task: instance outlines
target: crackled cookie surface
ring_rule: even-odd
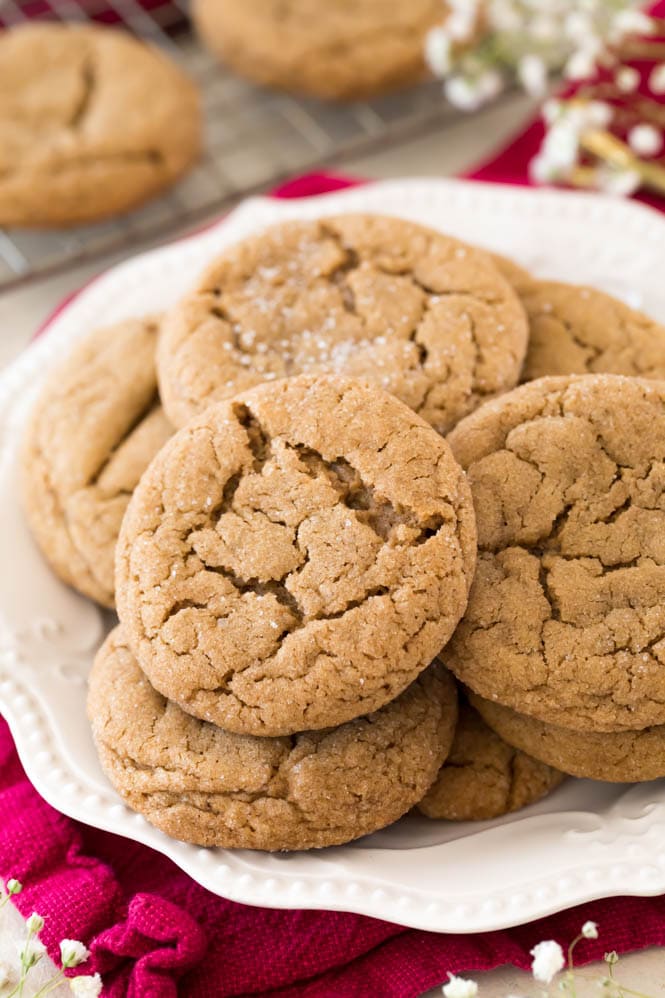
[[[471,706],[464,703],[460,705],[458,722],[452,747],[434,783],[418,806],[418,810],[430,818],[457,821],[470,821],[494,818],[520,809],[542,798],[562,782],[564,774],[509,744],[491,729]]]
[[[592,288],[548,281],[520,282],[506,274],[517,289],[527,314],[530,330],[527,354],[521,380],[526,381],[545,376],[592,373],[609,373],[650,378],[665,378],[665,326],[607,294]]]
[[[475,692],[545,721],[584,731],[635,729],[665,722],[665,383],[607,375],[540,379],[490,403],[461,423],[449,437],[454,454],[467,471],[477,516],[479,557],[466,615],[443,656],[446,664]]]
[[[408,405],[442,433],[484,400],[516,385],[526,349],[527,324],[517,296],[486,254],[446,236],[403,220],[373,216],[349,215],[308,222],[284,222],[229,249],[208,270],[195,289],[169,315],[160,345],[158,365],[161,395],[169,418],[179,427],[212,402],[232,396],[259,383],[300,373],[326,373],[368,377]]]
[[[487,724],[503,739],[518,750],[526,752],[545,763],[573,776],[611,782],[640,782],[662,778],[665,774],[665,725],[652,726],[641,730],[610,732],[575,731],[520,714],[507,707],[471,694],[470,699]]]
[[[240,74],[269,86],[328,99],[355,99],[416,83],[425,76],[424,45],[427,31],[444,20],[445,7],[440,0],[412,0],[407,4],[386,0],[354,0],[350,2],[321,3],[315,0],[196,0],[192,11],[195,24],[204,43]]]
[[[114,555],[120,524],[133,489],[153,456],[173,432],[158,402],[154,357],[159,326],[154,320],[130,320],[95,332],[76,346],[62,367],[49,379],[35,407],[26,432],[22,460],[23,504],[31,530],[51,566],[65,582],[102,604],[114,606]]]
[[[94,26],[35,23],[3,31],[0,37],[0,225],[66,225],[108,217],[132,207],[174,182],[196,160],[201,144],[201,114],[196,89],[179,68],[160,53],[123,32]]]
[[[153,690],[125,642],[121,628],[115,629],[99,651],[89,679],[88,711],[101,764],[120,795],[131,807],[169,835],[201,845],[270,850],[296,850],[342,843],[370,833],[396,820],[417,802],[431,783],[452,742],[457,712],[455,684],[440,664],[427,669],[400,697],[379,711],[332,730],[303,733],[281,738],[261,738],[232,734],[188,714]]]
[[[174,436],[143,476],[128,509],[119,540],[116,577],[118,612],[139,663],[157,689],[191,713],[237,732],[271,736],[338,724],[382,706],[406,688],[448,640],[465,607],[475,560],[475,525],[468,486],[445,441],[398,400],[359,381],[302,376],[258,387],[237,399],[214,406]]]

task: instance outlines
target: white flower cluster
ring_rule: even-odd
[[[531,969],[534,980],[548,986],[566,965],[566,957],[560,944],[552,940],[539,942],[531,951],[532,960]],[[448,973],[448,982],[441,987],[444,998],[476,998],[479,993],[478,984],[474,981]],[[599,935],[597,923],[588,921],[583,924],[579,934],[573,941],[568,950],[570,965],[566,979],[560,982],[560,989],[575,994],[572,962],[572,954],[578,943],[584,939],[597,940]],[[619,960],[615,952],[605,954],[605,962],[609,965],[614,965]],[[603,988],[608,979],[604,978],[600,983]],[[509,995],[505,998],[520,998],[515,995]]]
[[[45,925],[45,919],[35,911],[25,921],[26,934],[24,939],[17,944],[18,968],[0,962],[0,988],[15,984],[9,995],[22,995],[27,978],[32,969],[46,953],[46,948],[38,937]],[[62,969],[49,981],[33,994],[38,998],[44,996],[65,980],[63,971],[74,968],[86,962],[90,956],[90,952],[82,942],[72,939],[62,939],[59,944]],[[98,998],[102,990],[101,976],[97,973],[92,975],[83,975],[69,979],[69,985],[72,993],[80,998]],[[4,884],[4,896],[0,896],[0,910],[11,896],[18,894],[22,891],[22,885],[16,878],[11,878]]]
[[[611,124],[614,112],[610,104],[601,101],[573,99],[566,101],[551,99],[543,104],[542,114],[546,129],[540,149],[529,165],[530,178],[536,183],[575,182],[575,172],[579,165],[585,137],[590,133],[606,131]],[[665,147],[665,138],[662,129],[648,122],[638,122],[628,130],[626,153],[633,153],[635,158],[631,163],[626,156],[620,165],[599,164],[592,170],[593,186],[609,194],[624,196],[633,194],[642,184],[639,160],[648,160],[660,155]]]
[[[568,79],[580,79],[593,75],[596,66],[606,58],[608,47],[620,44],[627,35],[646,35],[653,31],[653,22],[639,7],[635,0],[447,0],[448,16],[441,24],[430,31],[425,42],[425,58],[434,75],[444,80],[444,93],[452,104],[463,110],[474,110],[493,98],[515,77],[529,94],[538,98],[546,93],[549,74],[562,72]]]

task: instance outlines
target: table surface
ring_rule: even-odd
[[[496,108],[490,108],[473,117],[447,127],[442,131],[412,141],[393,149],[344,163],[340,168],[359,175],[378,177],[430,175],[452,175],[460,172],[487,155],[518,128],[533,109],[527,99],[515,97]],[[118,260],[119,256],[112,256],[25,287],[0,294],[0,368],[9,362],[27,343],[38,326],[64,296]],[[617,976],[629,987],[656,998],[665,994],[665,952],[654,949],[622,958]],[[510,968],[502,968],[492,972],[466,975],[477,980],[480,986],[479,998],[540,997],[542,992],[528,975]],[[16,944],[24,930],[21,918],[9,906],[0,915],[0,961],[12,959]],[[576,998],[586,998],[601,993],[594,979],[604,971],[601,965],[582,969]],[[56,969],[46,958],[35,970],[35,985],[42,985]],[[56,998],[72,994],[67,986],[49,992]],[[24,991],[25,998],[35,993],[36,986],[32,986]],[[436,989],[427,996],[441,995],[441,989]],[[612,949],[612,939],[607,939],[607,948]]]

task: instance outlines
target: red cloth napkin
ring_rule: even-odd
[[[530,966],[530,949],[540,940],[553,938],[566,946],[589,918],[600,925],[600,939],[581,942],[575,956],[578,964],[601,958],[606,950],[628,951],[665,944],[665,897],[612,899],[594,902],[512,930],[462,936],[421,932],[352,914],[251,908],[221,899],[200,887],[164,857],[143,846],[88,827],[60,815],[41,799],[22,771],[7,725],[0,719],[0,876],[20,878],[26,887],[13,901],[25,916],[35,909],[47,920],[41,937],[56,960],[61,937],[80,938],[92,951],[91,961],[81,970],[103,974],[105,996],[137,998],[221,998],[225,996],[269,995],[278,998],[413,998],[445,981],[448,973],[470,973],[509,964],[526,969]],[[538,147],[543,128],[537,122],[469,177],[508,183],[528,184],[527,163]],[[316,174],[288,183],[274,193],[283,198],[318,194],[360,182],[329,174]],[[656,6],[665,13],[665,0]]]

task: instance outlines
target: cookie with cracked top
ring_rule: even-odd
[[[386,0],[355,0],[351,3],[322,3],[318,0],[196,0],[191,8],[194,22],[203,43],[240,74],[264,85],[326,99],[358,99],[414,84],[427,76],[424,55],[425,38],[428,30],[444,21],[445,8],[440,0],[412,0],[407,4]]]
[[[452,747],[436,779],[418,806],[418,810],[429,818],[456,821],[471,821],[495,818],[515,811],[536,802],[556,788],[564,778],[563,773],[506,742],[486,724],[478,712],[466,703],[462,702]]]
[[[659,779],[665,776],[665,725],[658,725],[639,730],[608,732],[576,731],[528,717],[492,701],[470,694],[470,700],[486,722],[505,742],[543,762],[573,776],[609,782],[630,783]]]
[[[464,610],[475,561],[475,524],[468,485],[443,438],[397,399],[361,381],[303,375],[267,384],[212,407],[177,433],[156,457],[136,488],[123,523],[117,550],[117,610],[134,653],[154,687],[189,712],[235,732],[268,736],[336,725],[379,708],[405,690],[448,640]]]
[[[345,215],[317,220],[280,223],[227,249],[208,269],[197,285],[167,317],[158,355],[160,390],[166,412],[175,425],[181,426],[212,402],[228,398],[259,383],[300,373],[323,373],[368,378],[398,397],[443,434],[484,400],[517,385],[527,343],[527,321],[515,292],[485,253],[459,241],[406,220],[368,215]]]
[[[26,430],[22,456],[22,483],[23,505],[31,531],[52,568],[65,582],[103,605],[114,606],[114,567],[115,547],[121,523],[130,496],[144,469],[173,432],[158,402],[154,358],[159,326],[155,319],[135,319],[95,331],[76,346],[62,366],[49,378],[36,404]]]
[[[454,454],[467,472],[477,517],[479,557],[466,614],[444,654],[445,664],[474,692],[546,722],[583,731],[616,731],[665,724],[665,383],[605,374],[541,379],[527,384],[490,403],[459,424],[449,438]]]
[[[0,35],[0,226],[66,226],[110,217],[128,210],[173,184],[197,159],[202,143],[202,121],[198,92],[179,67],[157,50],[121,31],[89,25],[37,22],[5,30]]]
[[[398,819],[414,805],[430,785],[452,742],[457,712],[455,683],[438,663],[429,668],[393,702],[369,716],[353,720],[336,729],[303,733],[281,738],[259,738],[231,733],[188,714],[154,690],[140,669],[125,640],[121,628],[115,628],[98,653],[89,680],[88,711],[101,764],[112,784],[128,805],[170,836],[200,845],[269,850],[298,850],[344,843],[377,830]]]
[[[606,293],[590,287],[572,285],[558,282],[532,280],[518,283],[505,272],[517,290],[529,320],[529,343],[521,381],[526,381],[545,376],[592,373],[610,373],[659,379],[665,378],[665,327],[648,316]]]

